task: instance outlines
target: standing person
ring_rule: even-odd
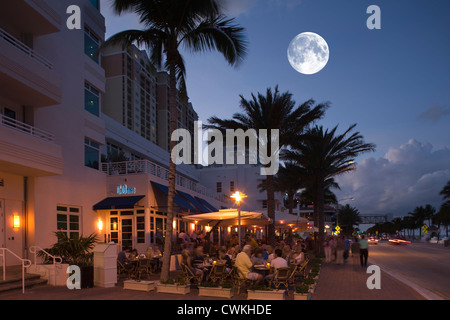
[[[366,267],[367,266],[368,254],[368,243],[363,234],[361,237],[361,240],[359,241],[360,247],[360,263],[362,267]]]
[[[346,262],[348,257],[349,257],[350,245],[350,239],[349,241],[348,237],[344,236],[345,249],[344,250],[344,262]]]
[[[336,264],[343,264],[344,262],[344,255],[345,245],[344,241],[340,235],[337,239],[336,244]]]
[[[353,259],[353,263],[354,267],[358,264],[358,262],[360,254],[360,245],[357,237],[354,237],[354,239],[351,245],[351,251]]]
[[[325,253],[325,261],[326,263],[330,263],[331,261],[331,256],[332,252],[331,245],[331,239],[328,237],[324,242],[323,244]]]

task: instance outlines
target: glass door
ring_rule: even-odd
[[[121,234],[122,248],[133,248],[133,218],[122,218],[121,221]]]
[[[119,215],[110,216],[110,221],[108,241],[110,241],[120,245],[121,250],[128,248],[132,249],[133,248],[134,216],[127,215],[123,216]]]

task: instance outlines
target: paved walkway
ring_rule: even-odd
[[[359,264],[353,265],[351,256],[344,265],[337,265],[333,263],[324,263],[322,266],[318,284],[311,300],[424,300],[425,298],[414,290],[392,276],[381,270],[380,282],[382,289],[368,289],[367,282],[372,273],[366,273],[367,269],[362,267]]]
[[[358,265],[353,265],[350,258],[347,263],[343,265],[337,265],[333,263],[328,264],[323,263],[319,279],[315,292],[312,296],[311,300],[423,300],[424,297],[392,276],[382,271],[381,274],[381,289],[368,289],[366,284],[367,280],[371,275],[366,273],[366,269]],[[96,287],[88,289],[76,290],[70,290],[65,287],[54,287],[49,285],[27,289],[23,295],[20,291],[8,292],[0,294],[0,300],[221,300],[217,298],[207,298],[198,296],[198,289],[193,288],[189,294],[185,295],[180,295],[157,293],[155,291],[149,292],[144,292],[128,290],[123,290],[123,283],[119,282],[117,286],[113,288],[102,288]],[[247,295],[245,291],[238,296],[234,296],[231,300],[247,300]],[[158,280],[159,276],[157,273],[149,280]],[[287,296],[287,300],[293,300],[292,292]]]

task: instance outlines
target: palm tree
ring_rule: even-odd
[[[224,120],[214,116],[208,119],[209,125],[204,127],[224,131],[227,129],[241,129],[245,131],[251,129],[258,131],[265,128],[268,132],[267,141],[272,142],[271,129],[278,129],[279,147],[280,149],[292,144],[294,135],[304,131],[306,127],[323,116],[328,105],[327,103],[315,105],[315,101],[311,99],[296,107],[295,102],[292,98],[292,94],[288,92],[280,93],[277,85],[274,91],[268,87],[265,95],[260,93],[256,95],[252,94],[250,100],[245,99],[241,94],[240,106],[244,113],[235,113],[230,120]],[[268,216],[273,222],[275,219],[274,180],[273,175],[266,175],[267,208]],[[270,244],[275,245],[275,229],[273,223],[268,226],[268,240]],[[272,150],[269,146],[268,150]]]
[[[287,162],[280,165],[277,175],[274,178],[274,191],[284,193],[287,197],[288,208],[290,214],[293,214],[293,210],[295,202],[295,196],[299,189],[301,189],[304,185],[302,173],[301,168],[292,162]],[[258,185],[259,191],[266,191],[266,180]]]
[[[246,54],[246,40],[244,34],[244,29],[234,24],[234,19],[228,19],[223,15],[219,0],[114,0],[114,9],[117,14],[125,12],[133,12],[137,14],[145,28],[144,30],[129,30],[123,31],[109,38],[102,47],[116,44],[145,46],[150,52],[150,58],[153,64],[159,69],[163,68],[169,72],[169,93],[170,131],[177,129],[177,83],[181,92],[186,92],[185,81],[185,67],[183,58],[180,52],[181,45],[195,53],[215,50],[221,53],[231,66],[237,66],[243,59]],[[161,280],[167,280],[169,276],[169,268],[172,245],[171,241],[173,228],[176,164],[170,160],[169,172],[168,207],[167,212],[166,239],[164,247],[163,264],[161,275]],[[176,141],[171,141],[170,150],[176,145]]]
[[[292,147],[292,149],[287,151],[284,156],[287,159],[295,161],[304,168],[311,179],[311,183],[314,197],[314,210],[315,224],[318,228],[319,232],[316,238],[316,252],[321,253],[323,246],[319,245],[324,241],[324,193],[326,180],[355,169],[354,162],[355,158],[362,153],[375,150],[375,145],[369,143],[365,143],[359,132],[350,133],[355,128],[356,124],[351,126],[342,134],[336,135],[337,126],[331,130],[324,130],[322,126],[316,126],[307,130],[306,133],[298,137]]]
[[[426,205],[424,208],[424,206],[420,206],[416,207],[413,211],[409,213],[412,217],[415,223],[417,229],[418,227],[419,229],[419,235],[420,235],[419,239],[423,238],[422,237],[421,232],[422,234],[422,228],[421,228],[424,223],[425,220],[427,219],[431,220],[436,210],[430,205]]]
[[[361,222],[361,217],[359,216],[359,212],[356,208],[352,207],[348,204],[347,204],[343,207],[339,208],[338,213],[338,219],[340,227],[342,227],[343,233],[344,235],[351,236],[354,230],[354,225],[359,225]]]
[[[448,181],[446,185],[442,190],[441,189],[440,195],[442,195],[444,200],[450,200],[450,181]]]

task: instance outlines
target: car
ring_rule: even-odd
[[[389,243],[394,244],[400,245],[401,244],[407,244],[412,242],[408,240],[403,239],[405,238],[397,237],[393,237],[395,238],[388,239]]]
[[[378,244],[378,240],[379,241],[377,238],[371,237],[372,238],[368,238],[367,242],[370,244]]]

